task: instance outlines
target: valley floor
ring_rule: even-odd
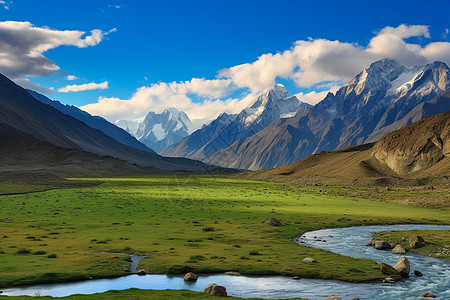
[[[244,274],[276,274],[357,282],[380,280],[385,277],[379,270],[378,265],[372,261],[341,256],[327,251],[300,246],[289,240],[302,232],[320,228],[380,224],[418,223],[423,224],[449,224],[450,212],[447,207],[439,209],[385,202],[355,194],[339,195],[334,187],[322,187],[318,190],[304,190],[293,184],[242,180],[218,176],[158,176],[103,178],[102,184],[84,187],[58,189],[22,194],[0,196],[0,287],[47,282],[57,282],[126,275],[129,270],[128,254],[152,254],[140,262],[138,269],[144,269],[149,273],[182,273],[188,271],[203,273],[234,271]],[[274,227],[262,223],[272,217],[279,219],[284,226]],[[305,257],[313,257],[319,263],[311,264],[302,262]],[[82,180],[98,183],[99,178]],[[104,254],[100,252],[119,252],[112,254]]]

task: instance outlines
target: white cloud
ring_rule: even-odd
[[[0,7],[1,5],[4,9],[9,10],[12,3],[12,1],[8,1],[0,0]]]
[[[438,42],[430,43],[423,47],[419,44],[407,43],[405,39],[413,37],[419,37],[430,38],[428,26],[419,25],[401,25],[397,27],[386,27],[380,31],[370,40],[369,44],[365,47],[354,44],[321,39],[298,40],[291,49],[278,54],[263,54],[255,62],[240,65],[219,71],[219,77],[226,78],[231,78],[234,84],[240,87],[249,87],[254,92],[272,86],[278,78],[293,79],[300,87],[309,87],[320,82],[341,80],[345,82],[375,61],[384,58],[396,59],[403,63],[413,65],[428,63],[436,60],[440,60],[450,64],[450,43],[444,42]]]
[[[300,101],[313,105],[317,104],[319,102],[324,99],[327,95],[330,92],[334,94],[338,91],[341,86],[333,86],[328,90],[319,92],[313,91],[310,92],[305,94],[306,93],[301,92],[295,95]]]
[[[73,75],[67,75],[66,78],[67,80],[72,81],[78,79],[78,77]]]
[[[74,46],[80,48],[85,48],[90,46],[94,46],[101,42],[104,37],[117,29],[113,29],[107,32],[97,29],[92,30],[88,35],[85,31],[69,30],[56,30],[45,27],[35,27],[29,22],[4,21],[6,22],[0,22],[0,69],[3,74],[16,81],[23,80],[27,77],[36,76],[46,76],[51,74],[60,69],[56,64],[44,55],[45,52],[63,45],[68,46]]]
[[[80,108],[94,115],[102,115],[110,121],[114,122],[120,119],[133,119],[143,115],[150,111],[159,113],[168,107],[174,107],[187,113],[194,123],[199,125],[218,116],[221,112],[234,113],[239,111],[249,105],[253,97],[249,95],[243,99],[237,99],[229,98],[224,100],[216,99],[216,97],[223,98],[227,96],[235,89],[230,80],[208,80],[195,78],[190,81],[177,83],[175,82],[154,84],[148,87],[140,87],[129,100],[124,100],[117,98],[108,98],[100,97],[97,103],[89,104]],[[206,97],[202,102],[196,102],[188,95],[191,94]]]
[[[4,21],[6,22],[0,22],[0,66],[2,73],[9,77],[15,78],[19,77],[48,75],[60,68],[56,64],[42,54],[49,50],[63,45],[70,46],[75,46],[79,48],[83,48],[96,45],[108,34],[116,30],[114,29],[108,32],[104,32],[97,29],[91,31],[89,35],[82,31],[72,30],[64,30],[66,31],[55,30],[45,27],[35,27],[29,22]]]
[[[81,108],[95,115],[101,115],[113,122],[119,119],[133,119],[143,115],[150,111],[160,112],[168,107],[175,107],[186,112],[191,119],[207,121],[212,119],[222,112],[235,113],[248,106],[254,95],[263,89],[273,86],[279,78],[293,81],[300,87],[311,87],[316,90],[308,93],[298,93],[297,97],[302,101],[312,104],[316,103],[324,98],[328,92],[335,92],[341,84],[345,83],[373,62],[383,58],[391,58],[396,59],[405,64],[415,65],[440,60],[450,65],[450,43],[444,42],[433,42],[425,45],[415,44],[404,40],[412,37],[430,38],[428,26],[418,25],[401,25],[397,27],[386,27],[378,32],[374,36],[366,46],[323,39],[312,39],[296,41],[291,49],[275,54],[263,54],[255,62],[243,64],[218,71],[218,79],[211,80],[194,78],[190,81],[154,84],[149,87],[140,87],[128,101],[116,98],[100,98],[97,103],[89,104]],[[229,98],[224,101],[217,99],[227,97],[237,88],[248,88],[253,92],[242,100]],[[206,99],[194,102],[192,95]]]
[[[62,93],[75,92],[100,89],[105,90],[103,89],[108,89],[108,81],[105,81],[101,83],[90,83],[78,85],[68,85],[62,88],[59,88],[58,91]]]

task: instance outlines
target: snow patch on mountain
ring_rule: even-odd
[[[386,92],[386,96],[395,95],[399,93],[401,93],[410,89],[411,88],[414,81],[419,74],[416,72],[412,71],[408,71],[399,75],[391,84],[391,88]]]
[[[153,134],[156,138],[156,141],[160,141],[167,137],[167,133],[166,132],[163,128],[161,123],[158,123],[157,125],[156,123],[148,134],[153,133]]]

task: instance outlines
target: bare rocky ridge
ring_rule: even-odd
[[[346,183],[354,181],[368,180],[374,182],[387,178],[398,179],[413,179],[429,177],[448,177],[450,173],[450,159],[449,155],[450,143],[450,111],[428,117],[387,135],[375,143],[371,143],[339,150],[311,155],[294,163],[275,168],[253,172],[244,172],[239,174],[240,178],[285,181],[289,178],[312,177],[317,176],[330,179],[343,179]]]
[[[209,163],[241,169],[257,170],[285,165],[301,159],[309,155],[375,141],[388,133],[401,128],[430,115],[449,110],[448,91],[450,87],[450,70],[443,62],[436,62],[427,65],[414,67],[404,66],[393,60],[386,59],[376,62],[358,75],[334,95],[330,93],[314,107],[306,109],[300,109],[294,117],[276,121],[251,137],[240,139],[228,147],[220,150],[202,161]]]
[[[448,163],[450,158],[450,111],[439,115],[422,120],[404,128],[389,134],[376,143],[372,149],[372,155],[378,160],[386,165],[398,174],[403,175],[425,170],[436,165],[443,160]]]
[[[175,157],[185,157],[198,160],[203,160],[214,154],[221,149],[225,148],[240,140],[251,136],[260,131],[272,123],[272,122],[281,118],[292,116],[298,109],[311,107],[310,105],[299,101],[295,96],[291,96],[282,85],[278,85],[262,92],[255,100],[251,106],[243,110],[238,114],[221,114],[216,120],[196,131],[177,144],[175,144],[161,153],[164,155]]]

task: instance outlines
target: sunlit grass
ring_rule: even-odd
[[[340,256],[327,251],[299,246],[289,240],[302,231],[326,227],[378,224],[417,223],[449,223],[449,211],[428,209],[345,196],[296,192],[290,184],[283,184],[247,181],[211,176],[147,176],[142,177],[101,179],[106,183],[96,186],[83,188],[61,189],[25,194],[0,196],[0,282],[0,286],[43,281],[60,281],[122,275],[129,267],[126,254],[98,254],[103,251],[154,255],[141,261],[139,267],[150,273],[162,273],[179,272],[188,269],[198,272],[236,271],[247,274],[276,274],[355,281],[375,280],[384,277],[372,261]],[[278,218],[285,225],[281,227],[271,227],[262,223],[270,217]],[[314,257],[319,263],[309,264],[301,262],[304,257]],[[29,249],[31,254],[17,254],[19,249]],[[35,251],[45,251],[48,255],[34,255]],[[55,254],[57,258],[49,258],[48,254]]]

